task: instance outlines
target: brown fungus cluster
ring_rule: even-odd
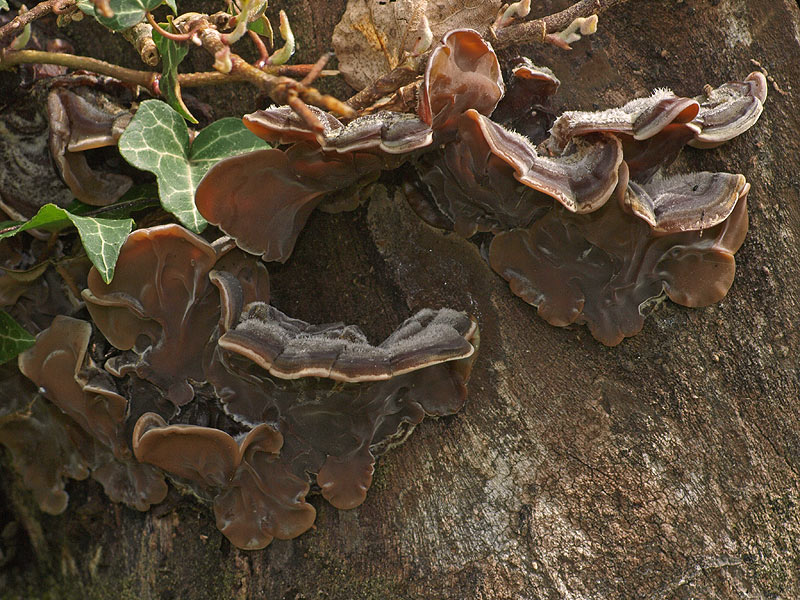
[[[662,295],[687,306],[703,306],[722,299],[733,281],[734,255],[747,231],[746,196],[750,186],[741,175],[703,172],[669,176],[664,172],[685,145],[709,149],[749,129],[760,116],[767,89],[765,76],[757,72],[689,99],[663,89],[618,108],[595,112],[567,111],[554,120],[548,130],[547,102],[561,84],[551,71],[522,58],[514,61],[507,94],[499,62],[489,43],[473,30],[456,30],[446,34],[431,53],[419,87],[417,116],[377,112],[344,125],[325,112],[315,111],[321,125],[316,130],[286,108],[273,108],[244,117],[245,124],[256,134],[274,144],[292,145],[229,159],[212,168],[197,190],[197,205],[203,216],[233,237],[242,249],[275,260],[286,260],[307,217],[326,193],[362,184],[376,177],[379,171],[410,160],[422,187],[405,186],[410,205],[425,222],[468,238],[482,231],[495,235],[488,249],[490,266],[510,282],[512,291],[534,306],[552,325],[586,324],[598,341],[611,346],[641,330],[644,316]],[[280,194],[264,195],[266,187],[282,190]]]
[[[477,326],[466,314],[447,309],[419,311],[379,345],[372,345],[357,327],[338,324],[316,326],[291,318],[269,304],[269,276],[263,263],[222,240],[213,245],[175,224],[134,231],[123,245],[113,281],[106,285],[93,267],[82,295],[94,324],[60,314],[37,336],[35,345],[19,356],[20,373],[8,373],[0,406],[0,442],[11,450],[15,465],[43,510],[58,514],[68,505],[63,478],[96,478],[110,498],[143,511],[167,497],[166,476],[180,488],[212,504],[219,529],[239,548],[264,548],[271,540],[295,538],[313,525],[316,513],[305,497],[315,490],[339,509],[355,508],[365,500],[377,455],[404,437],[427,415],[452,415],[462,407],[478,341]],[[40,454],[38,463],[25,457]]]
[[[552,325],[585,324],[597,340],[611,346],[640,331],[647,313],[664,296],[684,306],[704,306],[721,300],[731,286],[735,271],[734,255],[747,235],[747,182],[742,174],[665,172],[685,145],[709,149],[749,129],[759,117],[766,97],[766,80],[758,72],[686,99],[664,89],[615,109],[593,112],[568,111],[553,120],[547,106],[560,83],[549,69],[516,59],[506,85],[494,50],[475,30],[456,30],[446,34],[433,50],[419,85],[416,115],[377,111],[345,123],[312,106],[316,125],[285,107],[273,107],[244,117],[247,128],[276,147],[222,160],[200,182],[195,199],[202,216],[229,236],[212,243],[174,224],[135,230],[123,245],[111,283],[76,264],[73,294],[63,294],[22,270],[7,268],[15,259],[3,256],[0,302],[18,312],[56,302],[43,313],[47,322],[20,319],[40,332],[34,346],[19,356],[19,371],[0,370],[0,439],[42,510],[55,514],[67,507],[64,478],[96,478],[110,498],[143,511],[165,499],[168,481],[212,506],[218,527],[238,548],[255,549],[300,535],[314,524],[316,511],[306,498],[316,491],[338,509],[360,506],[371,484],[376,457],[405,438],[424,417],[454,414],[462,407],[479,339],[476,321],[453,309],[420,310],[380,344],[372,344],[357,327],[341,324],[313,325],[290,317],[270,304],[269,274],[261,260],[286,262],[310,213],[335,194],[354,195],[385,171],[409,162],[420,185],[405,184],[409,203],[426,222],[468,238],[483,232],[490,266]],[[87,94],[58,88],[49,93],[49,146],[64,180],[78,198],[95,206],[110,203],[127,183],[90,170],[80,151],[114,143],[130,115]],[[41,135],[28,154],[41,156]],[[76,318],[85,306],[92,322]]]

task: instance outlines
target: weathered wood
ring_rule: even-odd
[[[2,461],[2,505],[39,536],[17,549],[22,557],[0,572],[0,598],[113,598],[428,599],[577,599],[800,598],[800,388],[798,366],[800,347],[800,141],[800,12],[794,0],[650,1],[618,6],[603,17],[598,33],[576,44],[572,53],[537,46],[534,61],[552,66],[564,85],[555,100],[560,108],[601,108],[665,85],[684,95],[749,73],[757,60],[775,80],[762,119],[749,133],[713,151],[686,150],[673,169],[741,171],[751,183],[749,235],[737,256],[737,277],[727,298],[707,309],[688,309],[666,302],[646,322],[643,332],[612,349],[599,345],[585,329],[557,329],[546,324],[490,270],[474,245],[424,226],[395,195],[392,181],[376,189],[368,206],[353,213],[313,215],[289,264],[270,268],[276,306],[296,317],[317,322],[336,320],[359,323],[376,339],[421,307],[453,306],[474,313],[481,323],[481,348],[465,410],[453,417],[423,422],[406,444],[382,457],[365,505],[350,511],[336,511],[318,497],[311,500],[319,513],[314,530],[256,552],[237,551],[217,532],[208,509],[176,497],[176,508],[159,517],[111,505],[94,482],[71,482],[69,509],[59,518],[37,513]],[[315,36],[328,35],[335,19],[318,26],[309,10]],[[565,2],[544,2],[534,6],[542,14],[564,7]]]

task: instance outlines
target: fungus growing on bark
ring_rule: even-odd
[[[712,148],[731,139],[748,130],[759,119],[768,90],[766,78],[760,71],[749,73],[743,82],[733,81],[712,90],[709,85],[703,95],[694,98],[700,104],[700,110],[694,122],[702,129],[689,144],[698,148]]]
[[[530,187],[522,185],[514,176],[514,168],[494,153],[480,130],[477,120],[466,114],[459,119],[457,138],[445,145],[439,153],[431,153],[421,158],[416,165],[421,182],[426,185],[434,204],[430,205],[423,198],[407,197],[413,209],[431,225],[454,230],[466,239],[479,231],[497,232],[527,225],[537,216],[552,207],[552,198]]]
[[[482,135],[491,152],[514,169],[514,177],[521,183],[556,199],[571,212],[584,213],[598,209],[607,201],[617,185],[619,167],[622,160],[622,146],[615,136],[601,134],[577,138],[556,157],[540,156],[532,144],[525,138],[505,129],[473,110],[467,110],[461,123],[472,124],[476,132]]]
[[[19,370],[38,386],[42,394],[78,425],[89,436],[72,434],[71,439],[82,458],[91,469],[93,478],[101,482],[108,496],[115,501],[121,501],[140,510],[147,510],[151,505],[162,501],[168,492],[162,475],[150,467],[134,463],[123,432],[128,401],[120,395],[110,377],[95,366],[87,352],[91,334],[91,326],[88,322],[57,315],[50,327],[39,334],[35,345],[19,356]]]
[[[729,82],[715,89],[708,87],[704,95],[693,98],[683,98],[666,89],[656,90],[650,97],[633,100],[621,107],[595,112],[569,111],[562,114],[553,125],[547,145],[551,150],[560,151],[573,137],[599,132],[610,132],[620,137],[632,180],[646,182],[658,169],[671,163],[686,144],[701,148],[712,148],[746,131],[756,122],[762,111],[767,92],[766,79],[760,72],[752,72],[743,82]]]
[[[19,474],[25,487],[31,491],[38,506],[44,512],[55,515],[64,511],[68,503],[68,495],[64,489],[65,485],[64,478],[85,479],[89,476],[89,467],[84,456],[77,449],[75,439],[84,439],[85,434],[69,422],[69,418],[39,396],[35,387],[31,382],[23,377],[19,371],[3,365],[0,369],[0,444],[6,447],[11,454],[13,467]]]
[[[534,142],[543,139],[552,124],[552,117],[548,107],[550,98],[557,90],[561,82],[549,68],[535,65],[528,59],[521,56],[511,72],[511,78],[507,86],[505,94],[492,114],[492,120],[525,136]]]
[[[286,144],[304,141],[316,141],[323,150],[341,153],[360,151],[378,150],[387,154],[404,154],[430,145],[432,138],[432,129],[415,116],[403,113],[379,112],[358,118],[345,125],[329,113],[310,107],[323,124],[323,132],[316,132],[289,107],[272,107],[243,116],[243,121],[250,131],[272,144]]]
[[[116,348],[134,352],[112,358],[106,366],[113,374],[122,375],[131,371],[163,388],[177,406],[190,401],[194,393],[187,380],[202,381],[201,355],[219,318],[219,302],[216,290],[209,282],[208,274],[218,259],[214,249],[202,239],[177,225],[166,225],[134,231],[127,239],[120,252],[114,279],[106,285],[95,268],[90,271],[87,290],[82,293],[93,320],[100,330]]]
[[[742,243],[747,230],[746,196],[749,186],[741,175],[701,173],[657,182],[649,187],[626,188],[624,173],[615,197],[599,210],[585,215],[572,214],[558,207],[525,229],[514,230],[495,236],[490,247],[491,267],[508,280],[514,293],[538,308],[538,313],[552,325],[587,324],[593,336],[606,345],[615,345],[640,331],[649,307],[664,293],[675,302],[688,306],[703,306],[719,301],[732,284],[735,267],[733,255]],[[655,220],[655,229],[646,219]]]
[[[216,164],[206,175],[197,188],[195,202],[202,216],[235,239],[238,246],[249,253],[261,255],[264,260],[285,262],[290,255],[298,236],[311,212],[321,201],[324,194],[345,188],[375,176],[381,171],[381,160],[376,156],[365,153],[325,153],[317,146],[304,141],[289,147],[285,152],[279,149],[268,149],[226,159]]]
[[[424,75],[418,110],[419,117],[441,136],[454,128],[456,120],[468,109],[473,109],[484,115],[490,115],[502,97],[505,89],[498,59],[490,45],[474,29],[453,30],[445,35],[430,55]]]
[[[214,428],[189,425],[168,425],[158,414],[146,413],[138,419],[133,435],[133,449],[139,460],[156,466],[176,476],[200,485],[203,489],[212,491],[218,528],[238,547],[246,549],[264,548],[275,537],[289,539],[299,535],[312,526],[316,515],[315,509],[304,501],[309,489],[308,483],[286,471],[285,466],[275,461],[283,443],[282,435],[267,424],[260,424],[244,435],[238,443],[229,434]]]
[[[115,145],[117,141],[132,117],[131,112],[120,107],[112,107],[108,101],[101,109],[98,93],[84,92],[94,103],[68,89],[58,88],[50,92],[47,101],[48,118],[50,126],[49,145],[51,153],[65,182],[78,200],[94,206],[105,206],[118,200],[130,187],[132,182],[129,177],[115,173],[102,173],[92,170],[82,152],[89,149]]]
[[[243,423],[274,422],[285,437],[287,447],[280,454],[296,477],[315,472],[324,497],[338,508],[351,508],[363,503],[370,484],[376,453],[392,439],[406,435],[426,414],[452,414],[462,406],[477,341],[477,326],[466,315],[449,310],[425,310],[410,318],[380,345],[372,347],[357,327],[339,324],[316,326],[291,318],[263,303],[253,303],[234,328],[220,337],[218,353],[209,366],[208,377],[229,414]]]
[[[247,357],[274,376],[284,379],[307,377],[322,377],[344,382],[378,381],[445,361],[466,358],[472,355],[474,349],[467,339],[467,334],[475,328],[466,315],[448,310],[437,311],[425,310],[408,320],[380,345],[372,346],[358,327],[339,324],[316,326],[287,316],[273,307],[262,303],[254,303],[241,317],[237,326],[223,335],[218,342],[221,348]]]
[[[53,321],[51,327],[37,335],[36,344],[19,356],[19,370],[35,383],[46,397],[83,428],[89,434],[105,446],[112,449],[118,458],[129,457],[129,450],[120,437],[121,424],[124,419],[127,401],[119,395],[111,382],[105,380],[104,373],[95,367],[87,352],[92,330],[91,323],[59,315]]]

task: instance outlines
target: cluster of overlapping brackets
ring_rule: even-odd
[[[347,510],[365,501],[377,454],[403,439],[425,415],[448,415],[461,409],[478,345],[478,325],[469,315],[449,309],[424,310],[411,317],[380,345],[371,345],[357,326],[316,326],[291,318],[269,305],[269,277],[263,261],[286,261],[310,212],[334,192],[359,189],[383,171],[409,162],[418,174],[417,184],[405,190],[412,207],[427,223],[468,238],[481,231],[493,235],[487,251],[490,267],[510,282],[511,289],[552,325],[586,324],[597,340],[611,346],[638,332],[649,309],[665,295],[684,306],[704,306],[722,299],[733,281],[736,253],[747,231],[747,183],[742,175],[704,172],[665,177],[661,173],[685,145],[711,148],[748,129],[760,117],[767,83],[759,72],[688,99],[663,90],[608,111],[563,113],[552,124],[538,111],[560,84],[551,72],[520,58],[505,84],[497,58],[489,45],[472,29],[448,33],[430,56],[421,86],[417,114],[375,113],[344,124],[323,111],[314,110],[324,129],[314,129],[285,106],[246,115],[246,127],[277,147],[220,161],[198,186],[195,203],[204,217],[227,234],[212,244],[175,224],[134,231],[123,246],[112,283],[106,285],[93,268],[82,296],[94,323],[59,315],[19,359],[20,370],[43,394],[12,427],[0,427],[0,436],[42,509],[56,514],[66,507],[63,477],[98,479],[112,499],[145,510],[166,498],[168,478],[178,488],[212,504],[218,528],[239,548],[263,548],[274,538],[294,538],[313,526],[316,511],[305,499],[314,490],[336,507]],[[31,397],[30,381],[9,374],[3,386],[5,396]]]

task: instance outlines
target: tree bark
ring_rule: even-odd
[[[313,322],[357,322],[376,340],[419,308],[449,306],[475,314],[481,326],[481,345],[465,408],[454,417],[424,420],[404,445],[383,456],[364,505],[341,512],[315,496],[311,501],[319,513],[314,530],[254,552],[236,550],[216,529],[210,509],[176,496],[169,509],[142,513],[110,503],[94,482],[70,482],[70,507],[57,518],[41,514],[15,477],[7,459],[0,460],[0,507],[21,525],[17,558],[0,571],[0,597],[211,599],[225,598],[314,599],[675,599],[800,598],[800,372],[800,274],[800,12],[794,0],[653,0],[616,6],[601,18],[598,33],[575,44],[572,53],[540,46],[531,49],[534,62],[551,66],[562,81],[556,109],[601,109],[665,86],[686,97],[763,67],[772,78],[763,117],[748,133],[712,151],[685,150],[672,169],[741,172],[751,183],[748,236],[737,256],[737,276],[726,299],[706,309],[687,309],[666,301],[646,322],[643,331],[614,348],[603,347],[584,329],[552,328],[511,292],[470,242],[425,226],[396,194],[398,176],[375,187],[368,204],[351,213],[313,215],[287,265],[270,266],[275,304],[288,314]],[[314,40],[329,38],[335,17],[308,23]],[[534,3],[542,15],[563,8],[567,2]]]

